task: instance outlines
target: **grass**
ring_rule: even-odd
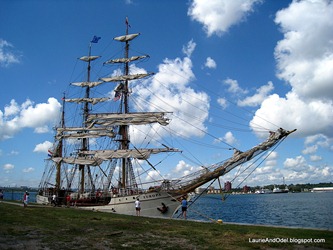
[[[87,211],[71,208],[59,208],[30,206],[26,208],[2,202],[0,206],[0,249],[104,249],[234,249],[333,249],[333,231],[298,229],[240,225],[228,224],[206,223],[190,221],[161,219],[129,216],[106,213]],[[307,243],[303,244],[291,243],[250,243],[255,239],[282,240],[280,239],[324,239],[326,243]]]

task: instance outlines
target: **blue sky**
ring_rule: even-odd
[[[249,0],[235,1],[217,0],[213,1],[195,0],[186,1],[170,0],[151,1],[145,0],[88,1],[2,0],[0,12],[0,80],[2,88],[0,95],[0,186],[37,186],[44,170],[44,160],[53,137],[53,128],[58,122],[62,93],[67,90],[70,82],[82,80],[77,58],[87,53],[88,45],[94,35],[100,36],[101,40],[93,46],[93,54],[101,54],[104,61],[117,54],[119,48],[112,40],[114,36],[123,35],[127,16],[131,26],[130,32],[140,32],[141,36],[132,42],[134,51],[150,55],[150,59],[134,66],[133,70],[155,72],[155,76],[141,85],[137,84],[133,88],[141,99],[150,101],[149,111],[158,106],[162,109],[174,111],[176,115],[170,124],[172,131],[178,131],[186,140],[180,145],[173,141],[184,150],[183,155],[192,156],[202,164],[210,164],[224,160],[232,153],[221,140],[242,150],[248,149],[266,138],[268,130],[282,127],[288,130],[298,128],[297,132],[289,138],[243,183],[251,186],[279,183],[285,178],[286,183],[315,183],[332,181],[333,168],[333,20],[333,1],[277,1]],[[160,172],[163,176],[172,177],[193,171],[197,167],[187,157],[182,159],[173,158],[161,166]],[[92,73],[96,79],[105,75],[108,68],[102,68],[96,64],[97,70]],[[233,179],[235,172],[223,177],[222,182]],[[158,97],[159,92],[163,92],[163,104]],[[267,133],[258,132],[258,126],[265,129]],[[166,103],[173,103],[169,106],[164,107]]]

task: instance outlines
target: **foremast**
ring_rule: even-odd
[[[55,185],[56,193],[58,193],[61,187],[61,162],[57,162],[56,165],[56,181]],[[60,127],[63,128],[65,127],[65,94],[62,99],[62,112],[61,116]],[[55,153],[58,157],[62,157],[63,153],[63,139],[59,140],[57,145],[56,148]]]
[[[62,164],[69,164],[79,168],[80,180],[79,186],[76,187],[81,195],[85,193],[85,183],[89,182],[91,191],[94,192],[95,186],[92,180],[90,166],[97,166],[102,162],[95,159],[88,158],[80,152],[89,150],[89,138],[97,138],[103,136],[115,137],[112,130],[101,127],[97,128],[93,127],[87,128],[87,122],[89,115],[90,106],[100,102],[108,100],[110,98],[90,98],[90,89],[102,83],[103,82],[91,82],[90,79],[91,62],[100,57],[101,56],[92,56],[91,53],[92,41],[90,41],[89,46],[88,56],[79,57],[79,60],[87,63],[87,70],[86,81],[82,82],[72,83],[72,85],[85,88],[84,93],[85,93],[83,98],[70,98],[70,99],[63,97],[63,108],[61,121],[61,125],[57,128],[56,138],[58,142],[56,152],[52,157],[52,159],[55,163],[57,168],[56,179],[56,189],[60,191],[61,175],[61,171],[66,171],[61,169]],[[65,102],[74,102],[78,104],[82,103],[82,117],[81,126],[75,127],[65,127]],[[64,156],[63,151],[63,141],[74,139],[80,140],[80,146],[76,153],[73,153],[68,156]],[[73,188],[71,180],[74,178],[75,170],[72,170],[67,179],[67,186],[61,188],[66,188],[66,190],[71,190]]]

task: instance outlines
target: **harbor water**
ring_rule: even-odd
[[[333,230],[333,192],[320,192],[316,193],[307,192],[303,193],[260,194],[230,195],[226,197],[224,202],[220,194],[209,194],[200,196],[194,203],[189,203],[189,206],[187,215],[188,219],[204,221],[216,221],[220,219],[224,222],[267,225],[299,227],[304,228],[311,228],[328,229]],[[4,199],[11,200],[22,201],[24,192],[20,192],[7,190],[4,194]],[[36,202],[36,192],[30,192],[29,201]]]
[[[17,190],[6,189],[8,190],[2,190],[4,191],[3,195],[4,193],[3,199],[7,200],[22,201],[23,201],[23,197],[25,192],[15,191]],[[37,192],[30,192],[29,190],[29,202],[36,202],[36,198]]]
[[[311,228],[329,229],[333,231],[333,192],[307,192],[303,193],[291,193],[269,194],[257,194],[229,195],[223,202],[221,194],[211,194],[201,196],[195,203],[190,205],[188,210],[188,218],[191,219],[207,221],[220,219],[224,222],[254,224]]]

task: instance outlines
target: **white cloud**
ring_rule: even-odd
[[[270,80],[267,84],[260,87],[253,96],[246,97],[244,100],[238,100],[237,104],[240,106],[253,106],[251,107],[257,106],[261,104],[263,100],[265,100],[270,92],[274,89],[273,83]]]
[[[333,96],[333,86],[332,82],[333,76],[333,48],[332,44],[333,38],[333,1],[318,1],[306,0],[304,1],[295,1],[286,9],[279,11],[276,15],[275,22],[280,25],[284,34],[284,39],[279,42],[275,49],[275,54],[278,64],[277,64],[279,72],[278,76],[282,79],[290,83],[296,93],[302,98],[306,98],[310,99],[315,98],[332,100]]]
[[[188,42],[186,46],[184,46],[182,50],[184,54],[188,57],[191,57],[192,54],[195,49],[196,45],[196,43],[192,40]]]
[[[229,79],[224,80],[224,84],[228,85],[228,87],[229,85],[228,92],[238,95],[247,94],[248,92],[247,90],[243,90],[239,85],[237,80],[235,80],[228,78]]]
[[[42,153],[48,153],[48,150],[53,147],[53,143],[48,141],[46,141],[42,143],[36,145],[33,151],[33,152]]]
[[[169,133],[170,130],[180,136],[188,137],[193,136],[203,136],[206,129],[204,122],[208,119],[209,101],[209,96],[203,92],[198,92],[189,86],[190,82],[195,79],[192,69],[192,60],[188,57],[183,58],[166,59],[159,65],[157,73],[151,78],[136,85],[132,85],[134,89],[133,95],[137,95],[135,110],[140,111],[156,111],[173,112],[169,126],[165,129],[161,129],[159,124],[155,124],[151,126],[138,126],[133,129],[135,137],[130,136],[133,141],[154,133],[155,137],[162,137]],[[187,54],[191,55],[194,42],[191,40],[185,48],[191,48]],[[143,136],[138,135],[140,131]]]
[[[309,136],[305,138],[305,140],[304,144],[306,145],[314,143],[319,140],[323,139],[325,140],[327,139],[324,135],[318,134],[317,135]]]
[[[302,152],[304,154],[312,154],[317,152],[318,148],[318,146],[316,145],[311,145],[313,146],[309,146],[305,148]]]
[[[233,135],[232,132],[229,131],[224,135],[223,140],[224,141],[229,144],[232,145],[234,145],[236,143],[236,139]]]
[[[322,157],[317,155],[311,155],[310,158],[311,161],[314,162],[321,161],[322,159]]]
[[[255,4],[261,3],[263,1],[261,0],[210,0],[193,0],[188,11],[188,14],[192,19],[201,23],[204,25],[204,29],[208,37],[214,34],[219,36],[228,31],[230,27],[239,23],[243,21],[249,13],[253,12]]]
[[[218,98],[217,103],[218,101],[218,104],[223,108],[221,109],[225,109],[228,105],[227,100],[224,98]]]
[[[34,171],[34,168],[30,167],[28,168],[24,168],[22,171],[25,173],[29,173]]]
[[[286,169],[292,170],[298,172],[305,170],[307,167],[307,163],[304,157],[302,156],[298,156],[295,158],[288,158],[284,161],[284,165]]]
[[[9,164],[4,164],[3,166],[3,170],[7,173],[12,172],[10,171],[14,169],[14,165],[12,164],[11,164],[7,163]]]
[[[318,134],[319,133],[326,135],[330,137],[333,136],[333,126],[332,122],[333,118],[333,109],[330,103],[326,103],[320,100],[317,100],[306,102],[301,99],[293,92],[289,92],[286,96],[286,98],[282,98],[275,94],[270,96],[262,102],[260,109],[256,110],[255,117],[251,120],[250,124],[254,131],[259,125],[267,129],[274,130],[277,128],[272,124],[275,124],[289,130],[296,128],[298,129],[296,134],[301,137]],[[265,117],[264,121],[261,117]]]
[[[52,125],[59,119],[61,104],[53,97],[49,98],[47,103],[41,103],[34,105],[32,101],[28,100],[23,103],[19,106],[14,99],[11,101],[10,105],[6,106],[4,110],[4,114],[0,109],[0,140],[8,139],[12,137],[24,128],[34,128],[36,133],[47,132],[48,130],[48,125]]]
[[[228,131],[224,136],[217,139],[214,139],[214,143],[217,143],[224,142],[230,145],[235,145],[235,144],[237,141],[235,137],[233,136],[232,132]]]
[[[215,67],[217,66],[215,61],[210,57],[209,56],[206,60],[205,65],[205,67],[213,69],[217,68]]]
[[[270,129],[276,129],[273,125],[266,122],[259,117],[263,117],[272,123],[287,129],[298,129],[294,136],[304,137],[308,136],[307,141],[313,140],[309,136],[315,136],[319,135],[331,138],[333,134],[333,48],[332,44],[333,38],[333,1],[317,1],[305,0],[303,1],[293,1],[290,6],[280,11],[276,15],[275,22],[281,27],[284,37],[277,45],[275,49],[275,54],[278,72],[278,77],[290,84],[291,88],[290,92],[284,97],[275,94],[268,97],[262,103],[260,108],[251,122],[253,129],[259,124],[263,127]]]
[[[2,39],[0,39],[0,66],[2,67],[6,67],[12,64],[21,62],[20,61],[20,56],[16,53],[18,52],[13,51],[13,45],[7,41]]]
[[[4,116],[6,117],[18,114],[20,110],[20,108],[14,99],[12,99],[10,103],[10,105],[6,106],[5,105],[4,112]]]
[[[38,134],[46,133],[50,131],[49,127],[46,125],[43,126],[35,128],[34,132]]]

